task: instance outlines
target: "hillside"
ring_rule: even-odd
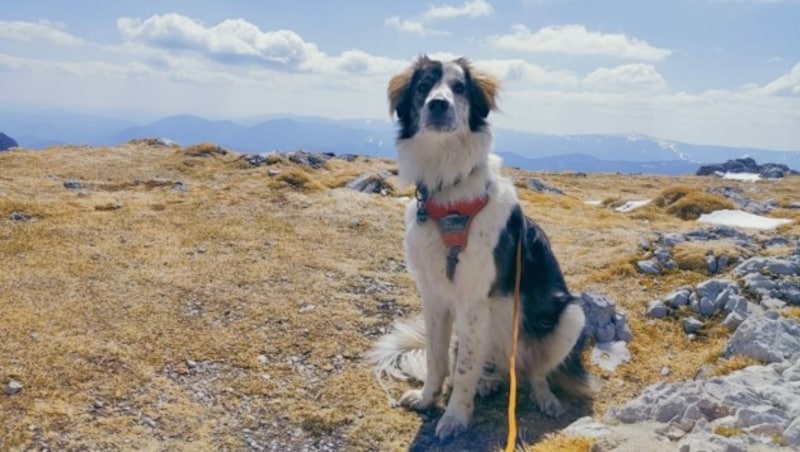
[[[505,440],[505,393],[478,402],[475,423],[469,433],[444,447],[430,439],[438,413],[419,414],[391,408],[362,354],[397,318],[415,315],[420,308],[413,282],[403,267],[402,212],[411,190],[389,175],[387,195],[359,193],[343,186],[361,174],[394,170],[395,162],[384,158],[329,159],[318,170],[274,155],[254,166],[235,152],[221,152],[213,146],[184,148],[139,142],[110,147],[62,146],[39,152],[17,150],[0,153],[0,314],[3,334],[0,355],[0,449],[249,450],[490,450]],[[611,408],[632,399],[653,383],[692,380],[700,370],[719,376],[757,362],[722,358],[728,332],[713,319],[688,338],[677,315],[655,322],[647,314],[649,303],[681,286],[697,284],[710,276],[703,258],[726,252],[733,264],[754,252],[731,241],[675,245],[675,268],[653,276],[640,271],[636,264],[649,256],[642,242],[655,243],[659,233],[684,233],[704,227],[689,217],[711,205],[725,206],[730,202],[706,191],[732,187],[752,201],[775,207],[766,215],[794,220],[772,232],[745,231],[762,242],[778,235],[788,242],[758,252],[769,256],[792,252],[800,235],[799,176],[754,183],[693,176],[586,174],[505,170],[519,188],[523,209],[546,229],[573,293],[596,292],[615,302],[631,327],[630,360],[613,371],[592,368],[603,380],[603,390],[592,404],[569,403],[567,415],[554,421],[543,416],[520,396],[519,420],[522,437],[540,450],[563,450],[563,443],[587,445],[551,435],[587,414],[599,419]],[[613,210],[627,201],[666,198],[684,192],[682,202],[651,203],[629,213]],[[531,177],[564,191],[563,195],[541,193],[528,188]],[[790,306],[781,313],[799,319],[800,309]],[[397,397],[407,385],[399,382],[390,387]]]

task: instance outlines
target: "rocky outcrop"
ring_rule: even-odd
[[[4,151],[13,148],[18,147],[18,143],[12,138],[1,132],[0,133],[0,151]]]
[[[746,173],[759,174],[761,177],[771,179],[783,178],[786,174],[799,174],[784,164],[769,163],[761,165],[757,164],[754,159],[747,157],[725,161],[725,163],[717,164],[703,165],[696,171],[696,175],[700,176],[730,173]]]

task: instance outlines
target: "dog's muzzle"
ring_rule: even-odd
[[[455,127],[455,110],[451,102],[445,99],[437,98],[428,101],[425,106],[423,113],[423,122],[425,127],[430,129],[442,131],[452,131]]]

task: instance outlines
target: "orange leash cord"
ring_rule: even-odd
[[[514,294],[512,340],[509,362],[509,374],[510,380],[508,410],[508,434],[505,452],[515,452],[517,431],[516,418],[517,383],[516,374],[516,359],[519,328],[519,312],[520,296],[521,274],[521,259],[522,237],[519,238],[516,250],[516,264]]]

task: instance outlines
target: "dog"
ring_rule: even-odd
[[[427,410],[435,405],[449,373],[451,390],[444,413],[434,429],[438,438],[447,439],[466,431],[472,416],[476,394],[486,395],[502,385],[508,374],[513,328],[520,328],[515,371],[530,384],[535,403],[542,412],[554,418],[565,411],[550,387],[550,381],[577,396],[590,397],[595,387],[581,360],[584,337],[585,312],[570,293],[543,229],[523,214],[512,182],[500,174],[501,159],[492,153],[492,136],[487,117],[496,107],[500,80],[476,68],[465,58],[448,61],[435,60],[423,55],[404,71],[391,78],[387,89],[391,113],[398,117],[397,158],[401,183],[416,185],[416,198],[406,206],[404,249],[409,270],[421,296],[423,317],[396,322],[393,331],[379,339],[369,354],[379,379],[384,375],[403,380],[411,379],[423,382],[422,388],[407,391],[400,400],[401,405],[414,410]],[[521,245],[521,271],[519,323],[513,326],[517,242]]]

